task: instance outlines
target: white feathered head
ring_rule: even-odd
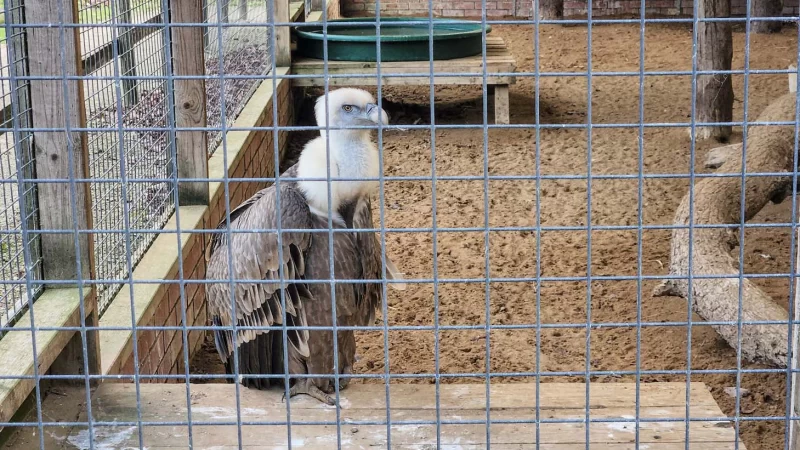
[[[329,92],[327,97],[328,115],[328,126],[333,127],[364,126],[378,124],[388,125],[389,121],[387,113],[382,109],[378,107],[373,96],[365,90],[354,88],[341,88]],[[318,127],[326,127],[326,117],[325,110],[326,102],[324,94],[318,98],[315,107],[315,115]]]

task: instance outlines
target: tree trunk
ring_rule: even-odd
[[[740,316],[743,322],[765,321],[788,322],[788,314],[750,280],[744,279],[741,286],[742,298],[741,317],[739,309],[739,264],[731,255],[738,233],[732,231],[741,223],[740,208],[742,198],[741,178],[737,177],[702,178],[694,187],[694,223],[721,226],[729,224],[730,228],[694,228],[691,242],[688,228],[673,229],[671,247],[670,275],[686,277],[691,269],[693,276],[725,276],[730,278],[696,278],[692,280],[692,309],[705,320],[713,322],[730,322],[734,325],[713,325],[714,329],[734,348],[738,346],[737,323]],[[751,219],[771,200],[780,200],[792,180],[794,127],[789,126],[755,126],[749,128],[746,161],[747,173],[768,173],[785,172],[786,176],[747,177],[745,188],[745,221]],[[742,325],[741,348],[742,356],[747,360],[786,367],[788,351],[788,325],[774,324]],[[795,116],[795,95],[790,93],[783,96],[767,107],[758,118],[758,122],[792,122]],[[688,279],[667,280],[657,288],[653,295],[674,295],[687,298],[689,290]],[[726,174],[741,170],[742,154],[729,148],[724,162]],[[676,225],[689,225],[690,205],[688,193],[676,210],[675,221]],[[690,244],[693,252],[692,262],[688,260]]]
[[[559,20],[563,18],[563,0],[540,0],[539,5],[539,14],[540,20]]]
[[[731,122],[733,117],[733,94],[731,74],[715,74],[697,76],[696,121],[701,122]],[[732,66],[732,30],[729,22],[698,22],[698,69],[702,71],[730,71]],[[730,0],[699,0],[698,11],[699,18],[730,18]],[[730,137],[732,126],[719,126],[697,127],[697,139],[707,139],[713,137],[720,141],[725,141]]]
[[[782,15],[783,8],[783,4],[782,0],[752,0],[753,10],[751,17],[778,17]],[[763,34],[779,32],[782,27],[782,22],[778,21],[753,21],[751,24],[751,31],[757,33],[763,33]]]

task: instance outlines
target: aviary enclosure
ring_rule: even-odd
[[[4,448],[602,448],[797,449],[795,296],[797,291],[798,5],[770,0],[541,1],[369,0],[316,1],[84,0],[4,0],[0,30],[2,225],[0,234],[0,444]],[[206,294],[209,244],[230,212],[297,162],[302,151],[326,126],[315,121],[314,102],[343,86],[366,88],[390,118],[370,133],[379,150],[381,171],[372,201],[375,234],[382,251],[404,274],[405,290],[395,290],[384,272],[375,321],[356,330],[356,360],[351,373],[319,374],[352,381],[333,393],[338,406],[326,406],[305,395],[283,398],[284,389],[257,391],[234,383],[218,356]],[[468,41],[445,42],[455,32]]]

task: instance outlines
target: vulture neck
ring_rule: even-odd
[[[350,179],[375,178],[379,176],[378,152],[370,137],[370,130],[331,130],[321,132],[321,136],[308,144],[304,149],[298,162],[298,174],[300,178],[327,178],[329,161],[331,178],[346,178]],[[330,195],[332,203],[330,209],[333,213],[333,219],[343,224],[344,220],[340,212],[340,207],[357,201],[362,196],[371,194],[373,190],[377,188],[378,182],[373,180],[331,181],[331,190]],[[328,183],[324,181],[307,181],[303,180],[298,183],[305,195],[310,208],[314,214],[328,218]],[[326,139],[329,143],[329,158],[326,158]]]

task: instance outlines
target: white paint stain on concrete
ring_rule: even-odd
[[[191,409],[193,414],[199,414],[204,415],[211,419],[222,420],[236,419],[236,408],[214,407],[192,407]],[[241,418],[252,416],[263,416],[267,414],[267,410],[256,408],[241,408]]]
[[[94,448],[100,450],[123,450],[132,449],[135,447],[125,447],[121,445],[129,440],[137,430],[137,426],[123,427],[105,427],[99,427],[94,429]],[[90,449],[90,442],[92,437],[88,429],[84,429],[68,437],[68,442],[76,447],[80,449]]]

